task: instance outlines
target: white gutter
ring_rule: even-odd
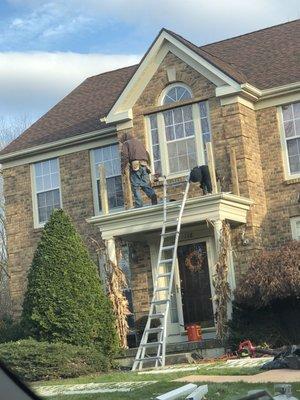
[[[0,155],[0,162],[3,163],[14,160],[22,158],[26,156],[30,156],[47,152],[51,150],[55,150],[58,148],[62,148],[70,146],[75,144],[79,144],[83,143],[90,142],[96,139],[109,137],[116,133],[116,126],[110,127],[99,130],[78,135],[52,142],[36,146],[30,147],[30,148],[13,152],[2,155]]]
[[[238,88],[235,88],[227,85],[225,86],[221,86],[216,88],[216,97],[220,97],[220,98],[228,96],[237,95],[237,94],[246,97],[246,98],[256,102],[256,101],[263,100],[275,97],[293,93],[299,91],[300,91],[300,82],[296,82],[291,84],[279,86],[268,89],[263,89],[261,90],[252,85],[248,83],[241,84]]]

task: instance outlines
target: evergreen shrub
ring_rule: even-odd
[[[103,289],[96,266],[89,255],[87,249],[72,223],[69,216],[62,210],[55,210],[45,226],[28,274],[28,285],[24,300],[22,318],[22,325],[26,334],[40,341],[57,342],[65,342],[76,345],[96,345],[102,353],[111,358],[116,352],[118,348],[115,319],[111,303]]]
[[[14,342],[9,342],[4,344],[0,344],[0,360],[21,379],[27,381],[46,380],[62,378],[69,378],[96,372],[103,372],[107,371],[109,367],[107,357],[102,354],[101,351],[94,346],[75,346],[70,344],[59,342],[53,343],[41,342],[31,339],[27,339]]]

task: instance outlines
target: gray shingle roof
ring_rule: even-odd
[[[275,87],[300,81],[300,19],[229,39],[199,47],[173,32],[165,30],[184,44],[228,75],[237,82],[242,83],[248,82],[260,89]],[[32,147],[100,129],[106,125],[100,122],[100,118],[106,116],[139,66],[135,65],[93,76],[87,79],[63,99],[15,140],[0,152],[0,156],[9,153],[26,149]]]

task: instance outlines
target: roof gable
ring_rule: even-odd
[[[244,80],[243,75],[238,72],[235,68],[218,58],[211,55],[174,33],[163,28],[141,61],[137,69],[119,97],[109,112],[106,118],[106,123],[115,123],[132,119],[132,108],[168,52],[172,52],[176,56],[184,61],[217,86],[222,86],[226,85],[237,88]]]

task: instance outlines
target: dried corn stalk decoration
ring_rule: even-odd
[[[219,339],[223,340],[227,337],[228,325],[227,323],[228,319],[227,307],[231,296],[231,290],[228,281],[228,274],[229,266],[228,266],[230,246],[230,228],[229,224],[222,220],[222,227],[219,241],[219,245],[218,258],[215,267],[215,272],[213,276],[213,283],[215,290],[215,294],[213,299],[216,305],[215,319],[216,323],[216,334]]]
[[[95,239],[91,239],[95,247],[98,254],[105,254],[105,261],[104,266],[105,272],[106,286],[108,294],[113,306],[113,310],[116,317],[116,326],[120,344],[121,348],[127,348],[127,336],[129,332],[129,328],[127,318],[131,313],[129,310],[129,305],[127,300],[124,294],[124,291],[127,287],[127,281],[124,273],[121,268],[110,260],[107,253],[107,248],[99,243]],[[117,261],[121,260],[121,251],[120,246],[117,246]]]

